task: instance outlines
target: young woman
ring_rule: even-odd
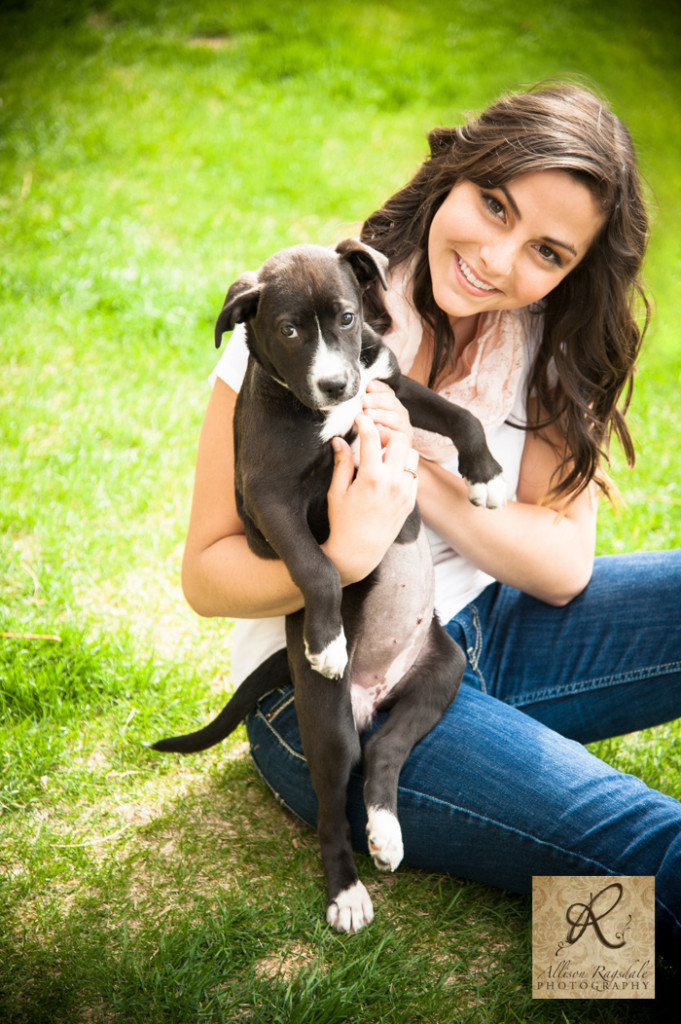
[[[383,331],[406,373],[478,414],[514,499],[497,512],[470,506],[451,445],[442,438],[412,430],[407,413],[386,385],[373,384],[358,422],[361,446],[356,478],[347,444],[335,439],[336,466],[329,496],[330,534],[325,546],[346,584],[365,577],[381,560],[414,502],[413,475],[403,472],[412,445],[421,453],[417,499],[433,543],[438,614],[467,653],[468,665],[459,695],[440,724],[414,749],[401,774],[399,814],[408,864],[528,893],[533,875],[655,874],[659,946],[681,946],[681,804],[589,754],[582,744],[665,722],[681,715],[681,632],[678,621],[681,551],[594,559],[598,496],[609,491],[606,449],[614,432],[630,459],[634,451],[624,418],[647,307],[638,277],[647,239],[647,221],[631,141],[625,128],[600,99],[584,89],[558,84],[507,97],[461,128],[432,131],[431,154],[410,183],[365,222],[361,237],[390,257],[390,291],[367,296],[367,318]],[[195,490],[183,568],[184,593],[198,614],[237,618],[233,670],[236,682],[283,642],[282,616],[302,606],[302,599],[281,562],[259,560],[248,548],[234,503],[231,426],[234,403],[246,357],[242,332],[237,328],[217,369],[199,446]],[[247,724],[256,764],[273,790],[300,817],[314,825],[317,806],[300,746],[290,686],[267,696]],[[347,802],[356,846],[365,848],[361,768],[351,778]]]

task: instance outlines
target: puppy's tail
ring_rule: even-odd
[[[218,716],[205,727],[189,734],[163,739],[151,745],[151,749],[162,752],[194,753],[204,750],[216,744],[228,736],[255,705],[259,699],[269,692],[290,682],[286,649],[282,649],[269,657],[244,680]]]

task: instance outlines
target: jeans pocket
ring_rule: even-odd
[[[258,702],[257,710],[269,723],[273,722],[282,713],[294,703],[294,690],[292,684],[273,691]]]

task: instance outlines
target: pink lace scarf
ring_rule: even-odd
[[[463,350],[458,368],[439,383],[437,390],[445,398],[470,410],[488,429],[498,426],[507,419],[513,407],[525,364],[529,323],[526,309],[488,312],[480,314],[476,336]],[[402,371],[408,374],[422,341],[423,323],[412,302],[411,275],[415,259],[397,267],[389,275],[389,289],[385,297],[385,304],[393,322],[384,339],[397,356]],[[414,445],[421,455],[434,461],[443,462],[456,456],[456,450],[450,439],[417,428],[414,432]]]

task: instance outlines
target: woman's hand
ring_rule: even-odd
[[[394,391],[386,384],[378,379],[368,382],[363,404],[363,412],[372,419],[380,429],[381,427],[400,432],[406,436],[410,447],[413,447],[413,430],[407,409],[397,398]]]
[[[344,586],[363,579],[378,565],[388,548],[396,538],[416,501],[417,485],[416,470],[417,460],[412,449],[407,415],[405,427],[404,418],[389,397],[381,392],[382,400],[375,422],[369,415],[359,415],[356,422],[359,442],[359,465],[355,476],[353,453],[348,445],[340,436],[332,440],[335,457],[335,465],[328,496],[330,535],[323,547],[338,569]],[[388,426],[388,421],[398,424],[395,428]]]

